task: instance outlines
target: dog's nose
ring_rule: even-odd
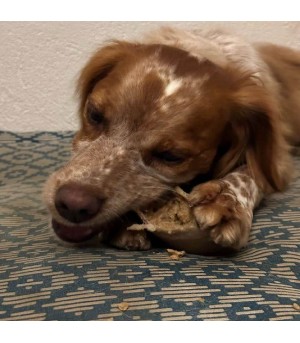
[[[80,223],[88,220],[94,217],[99,211],[105,200],[100,198],[93,195],[87,190],[81,187],[74,185],[67,185],[63,186],[57,191],[55,199],[55,204],[56,208],[60,215],[71,222],[76,223]]]

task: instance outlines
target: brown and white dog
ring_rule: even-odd
[[[300,52],[287,48],[270,44],[250,44],[239,38],[221,31],[186,32],[173,28],[163,28],[150,35],[141,42],[116,41],[103,47],[92,56],[82,71],[79,81],[81,127],[73,141],[73,157],[65,166],[50,176],[44,191],[44,199],[51,214],[54,231],[61,240],[77,243],[87,240],[105,230],[105,236],[113,245],[129,249],[148,249],[150,245],[145,233],[127,232],[124,227],[110,235],[110,228],[131,211],[145,207],[163,197],[176,185],[189,184],[202,175],[211,175],[211,181],[196,186],[191,192],[194,214],[203,228],[210,230],[212,240],[222,246],[239,249],[247,244],[254,208],[265,194],[286,189],[292,175],[290,146],[300,143]]]

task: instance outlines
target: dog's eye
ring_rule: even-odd
[[[90,123],[90,124],[94,125],[98,125],[103,123],[104,121],[104,114],[101,112],[95,109],[92,109],[88,111],[87,116]]]
[[[153,157],[161,162],[169,164],[178,164],[183,162],[184,161],[184,157],[178,155],[170,151],[153,151],[152,154]]]

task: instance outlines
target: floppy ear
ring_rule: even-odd
[[[80,111],[82,111],[84,107],[87,97],[93,89],[96,83],[100,80],[106,77],[119,62],[127,55],[132,53],[132,48],[137,45],[131,43],[119,41],[115,41],[110,44],[100,49],[95,53],[93,55],[82,70],[78,82],[77,87],[77,91],[80,97]]]
[[[224,134],[226,137],[227,150],[222,157],[216,167],[216,174],[223,176],[235,167],[240,164],[246,163],[251,173],[259,187],[267,193],[274,191],[281,191],[286,187],[291,175],[291,162],[288,145],[285,140],[283,134],[283,124],[280,120],[279,106],[266,92],[263,87],[253,86],[242,88],[234,93],[233,98],[233,106],[230,121]]]

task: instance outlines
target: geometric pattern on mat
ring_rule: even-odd
[[[300,251],[300,158],[296,157],[297,173],[295,180],[285,193],[274,195],[265,201],[256,212],[249,247],[235,256],[225,258],[205,257],[188,254],[179,261],[170,260],[164,249],[157,249],[146,252],[128,252],[102,246],[98,247],[71,248],[59,245],[49,230],[47,213],[41,201],[41,189],[48,175],[62,165],[69,157],[72,132],[45,133],[39,132],[23,134],[0,132],[0,319],[5,320],[300,320],[300,313],[295,304],[300,304]],[[118,309],[119,302],[128,302],[129,307],[125,312]]]

